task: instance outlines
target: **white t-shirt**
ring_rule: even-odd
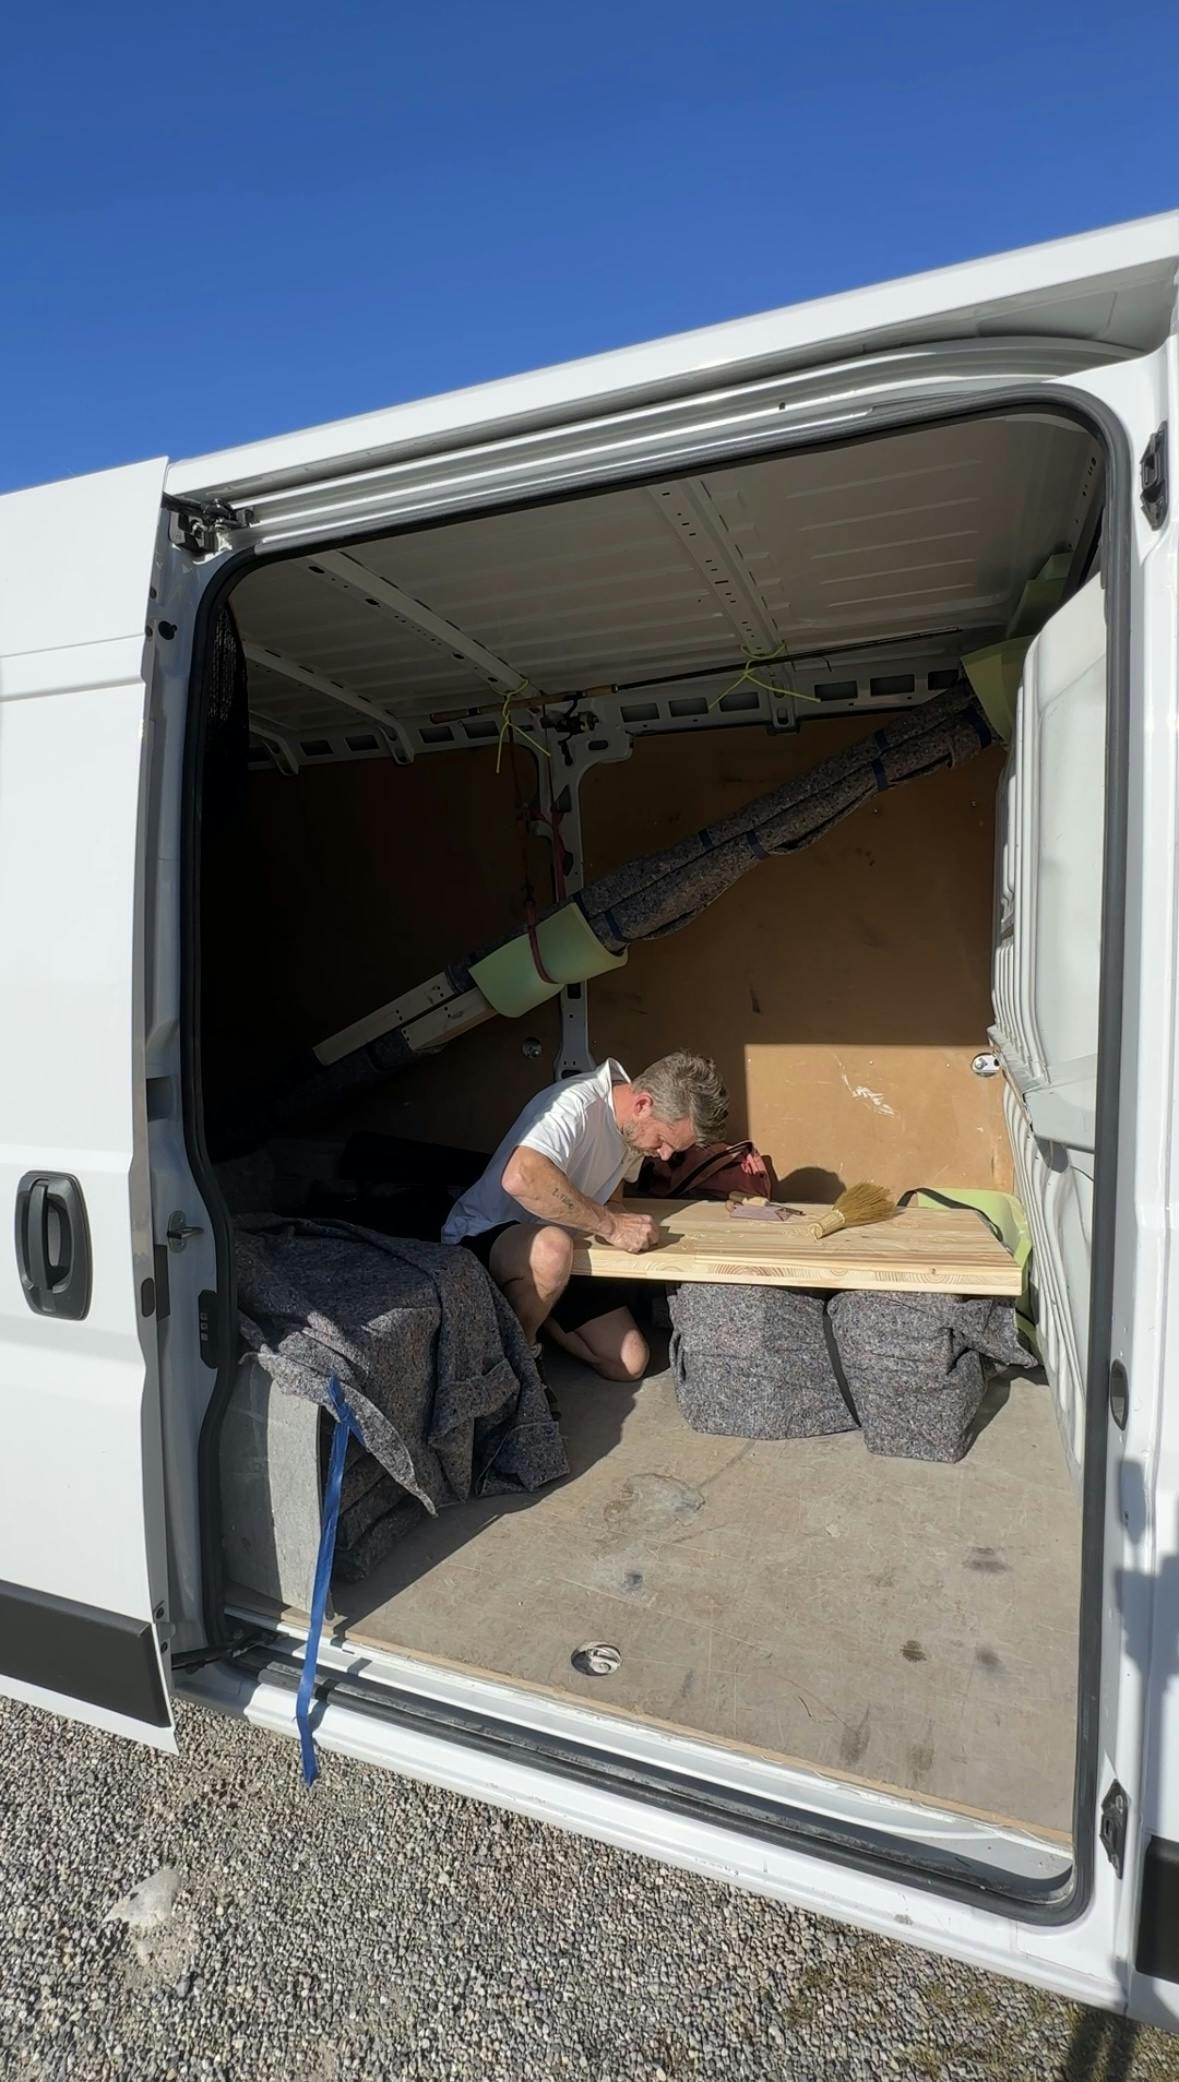
[[[528,1105],[502,1141],[481,1177],[455,1204],[441,1234],[451,1245],[503,1224],[540,1222],[502,1188],[502,1177],[514,1149],[522,1146],[538,1151],[553,1162],[584,1196],[604,1204],[623,1178],[638,1177],[642,1155],[631,1150],[618,1128],[611,1099],[613,1085],[630,1081],[621,1066],[611,1058],[593,1074],[560,1081],[545,1089]]]

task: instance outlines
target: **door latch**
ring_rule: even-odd
[[[1167,424],[1165,420],[1150,438],[1140,460],[1140,493],[1142,508],[1152,528],[1161,529],[1167,519],[1169,503],[1167,456]]]
[[[1128,1795],[1116,1779],[1109,1787],[1101,1805],[1099,1834],[1101,1844],[1119,1879],[1123,1874],[1129,1807]]]
[[[166,1231],[166,1237],[169,1248],[174,1251],[182,1250],[190,1238],[203,1233],[200,1226],[189,1223],[184,1212],[177,1210],[170,1216]]]

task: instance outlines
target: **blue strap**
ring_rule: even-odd
[[[335,1549],[345,1459],[350,1434],[362,1443],[360,1432],[345,1402],[338,1379],[333,1375],[328,1386],[336,1421],[323,1499],[321,1532],[314,1579],[309,1629],[296,1705],[296,1719],[302,1754],[302,1770],[305,1784],[310,1788],[319,1774],[309,1717]]]

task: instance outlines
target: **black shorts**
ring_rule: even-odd
[[[638,1282],[573,1276],[551,1312],[551,1320],[572,1335],[590,1322],[621,1309],[628,1309],[633,1315]],[[487,1269],[495,1242],[507,1230],[520,1224],[503,1224],[461,1239],[462,1246],[471,1251]]]

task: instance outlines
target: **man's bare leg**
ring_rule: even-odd
[[[559,1227],[518,1224],[505,1231],[496,1241],[490,1253],[489,1270],[519,1319],[531,1345],[536,1342],[540,1328],[568,1283],[573,1259],[573,1242],[569,1234]]]
[[[642,1380],[649,1362],[649,1348],[641,1330],[629,1310],[622,1308],[588,1321],[575,1332],[567,1331],[551,1319],[545,1325],[546,1334],[556,1344],[606,1379],[621,1382]]]

